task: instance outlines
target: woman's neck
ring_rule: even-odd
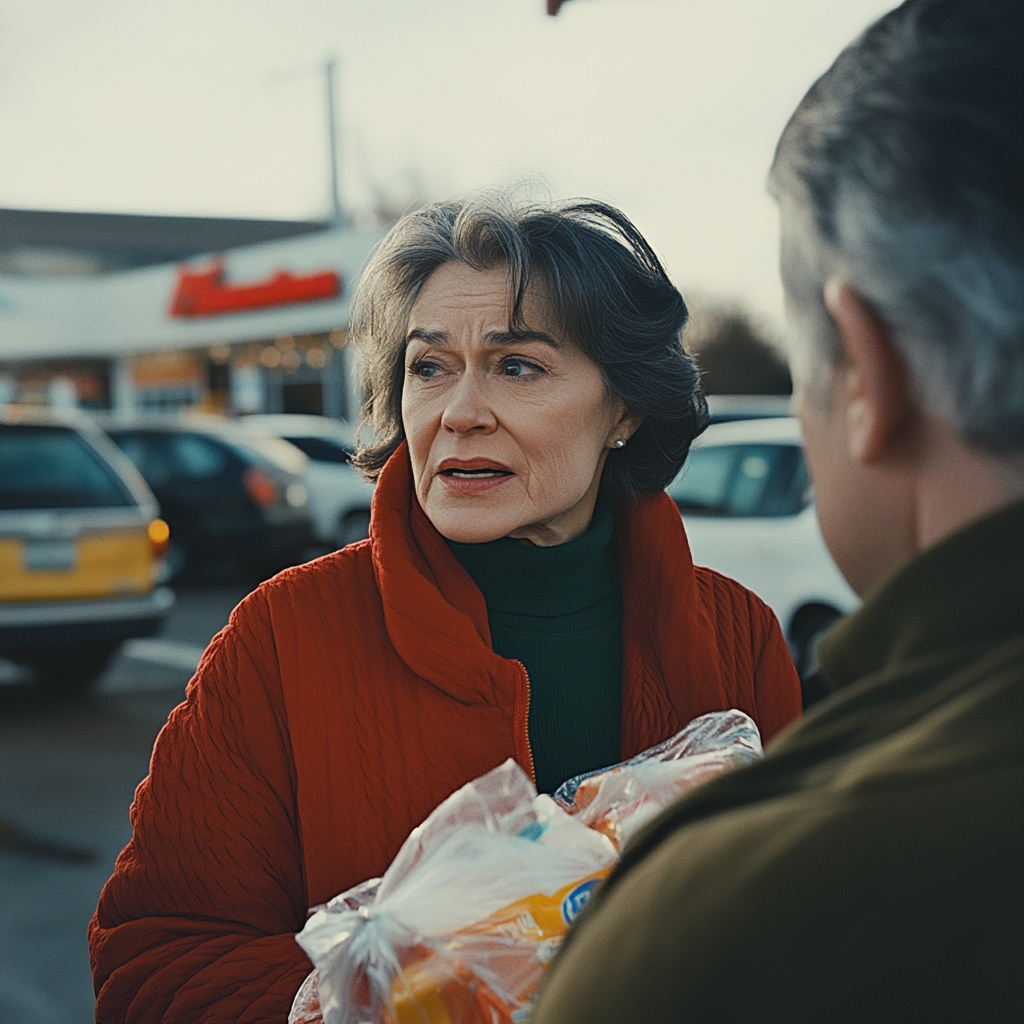
[[[482,592],[489,610],[537,616],[570,614],[601,601],[618,587],[618,575],[613,536],[613,513],[609,502],[598,500],[588,529],[573,540],[550,547],[537,546],[509,537],[486,543],[474,544],[447,541],[449,547]]]

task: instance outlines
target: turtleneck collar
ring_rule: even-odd
[[[581,536],[561,545],[540,547],[506,537],[491,542],[475,544],[447,541],[448,546],[482,592],[489,611],[538,616],[574,614],[614,596],[619,585],[615,546],[613,542],[614,518],[610,504],[602,498],[597,502],[591,524]]]

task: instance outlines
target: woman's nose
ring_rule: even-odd
[[[467,433],[475,430],[484,433],[491,433],[497,426],[497,420],[488,398],[487,389],[467,373],[449,393],[449,399],[442,416],[442,427],[456,433]]]

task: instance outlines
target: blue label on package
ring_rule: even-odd
[[[601,879],[593,878],[581,883],[569,892],[562,903],[561,912],[563,918],[567,925],[571,925],[588,901],[593,891],[600,885]]]

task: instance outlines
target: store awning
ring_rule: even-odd
[[[93,356],[110,357],[128,353],[185,348],[327,331],[347,326],[351,288],[383,231],[341,229],[235,249],[224,254],[221,268],[215,254],[188,262],[185,276],[192,282],[203,279],[212,301],[190,307],[181,303],[182,265],[169,264],[89,278],[32,278],[0,275],[0,360]],[[337,279],[337,288],[328,286],[332,273]]]

